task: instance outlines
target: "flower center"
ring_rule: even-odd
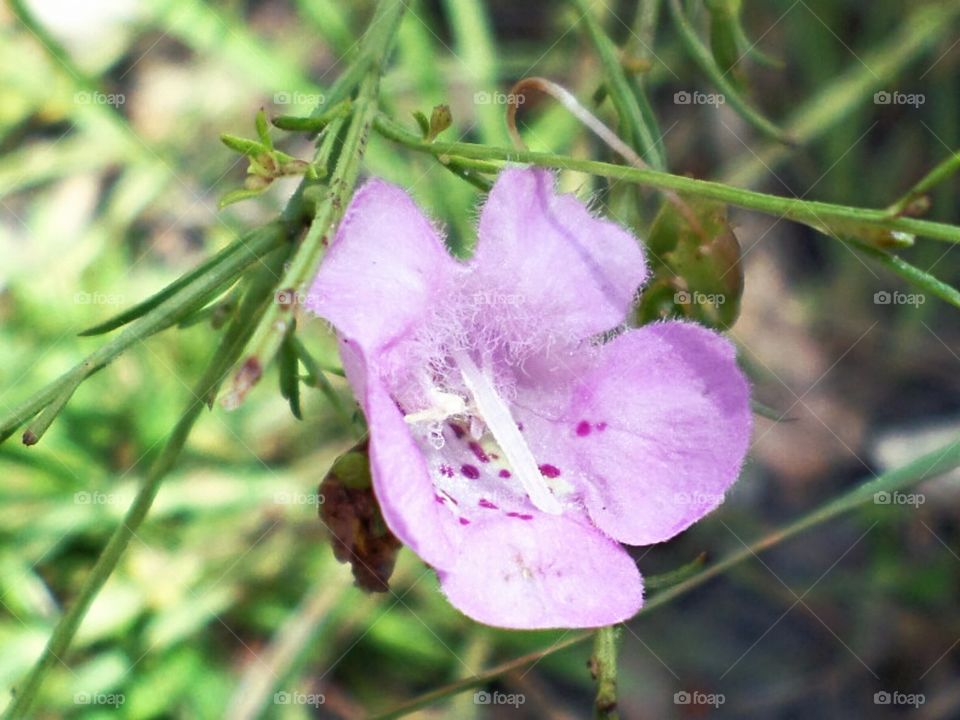
[[[465,384],[473,399],[477,413],[482,419],[516,474],[534,506],[543,512],[551,514],[561,514],[563,506],[551,492],[535,459],[510,412],[509,406],[497,392],[490,376],[479,368],[467,352],[461,350],[452,354]]]

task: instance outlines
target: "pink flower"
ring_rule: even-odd
[[[735,361],[734,347],[720,335],[693,323],[663,322],[626,330],[622,326],[647,272],[640,243],[617,224],[593,217],[575,196],[555,194],[550,172],[526,169],[501,173],[480,216],[476,253],[468,263],[452,258],[434,227],[403,190],[375,179],[357,192],[310,291],[308,307],[338,328],[345,371],[368,420],[373,486],[389,528],[437,572],[449,602],[479,622],[510,628],[588,627],[608,625],[631,617],[643,604],[643,585],[637,567],[621,544],[646,545],[670,539],[716,507],[738,475],[747,449],[751,423],[748,386]],[[618,328],[622,331],[604,343],[597,338]]]

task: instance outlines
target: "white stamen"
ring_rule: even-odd
[[[509,407],[497,392],[490,378],[480,370],[466,352],[460,351],[453,355],[466,385],[472,395],[477,410],[512,467],[533,504],[541,511],[552,514],[561,514],[562,506],[552,494],[540,471],[535,459],[510,412]]]
[[[463,414],[466,410],[466,404],[463,398],[458,395],[441,391],[434,387],[430,387],[427,392],[432,405],[423,410],[405,415],[404,419],[409,424],[415,424],[423,422],[431,422],[438,423],[456,415]]]

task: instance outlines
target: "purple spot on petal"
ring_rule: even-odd
[[[466,525],[470,524],[470,520],[466,518],[462,517],[459,518],[459,523],[462,525]]]
[[[441,475],[448,477],[453,477],[454,473],[454,469],[450,465],[442,464],[439,468]]]
[[[466,431],[459,424],[453,423],[449,423],[449,427],[450,427],[454,434],[458,439],[464,437]]]
[[[538,467],[543,475],[548,478],[554,478],[559,477],[561,473],[560,469],[553,465],[549,464],[543,464]]]
[[[478,468],[472,465],[468,464],[461,465],[461,473],[466,477],[470,479],[478,479],[480,476],[480,472]]]
[[[438,494],[435,494],[435,498],[436,502],[442,504],[446,502],[446,498]]]
[[[584,437],[589,435],[591,431],[591,427],[589,422],[585,420],[581,420],[576,427],[576,434],[581,437]]]
[[[512,517],[524,520],[532,520],[534,516],[530,514],[515,512],[517,511],[511,511],[506,513],[507,517]]]
[[[604,431],[607,427],[609,425],[605,422],[601,422],[594,425],[595,429],[600,432]]]
[[[517,422],[517,427],[521,432],[524,430],[524,426],[522,422]]]
[[[493,503],[485,498],[481,498],[478,503],[479,506],[488,509],[498,509],[498,506]]]
[[[481,463],[486,463],[490,461],[490,458],[479,443],[475,441],[470,441],[468,445],[469,448]]]
[[[509,470],[505,469],[501,469],[498,474],[500,478],[507,478],[511,477],[511,473]]]

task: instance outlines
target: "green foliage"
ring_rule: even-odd
[[[928,94],[949,87],[950,72],[932,71],[960,12],[954,5],[903,6],[888,20],[865,28],[855,57],[831,58],[808,28],[769,45],[750,16],[760,3],[707,1],[705,15],[675,0],[659,23],[655,3],[641,3],[633,32],[586,1],[544,16],[536,39],[501,37],[484,3],[449,0],[442,19],[413,2],[397,29],[398,4],[376,3],[387,18],[354,46],[375,7],[306,0],[274,22],[241,9],[189,0],[144,4],[138,22],[117,26],[99,48],[68,46],[16,0],[0,23],[0,241],[5,273],[0,291],[0,476],[0,681],[19,690],[11,715],[21,717],[306,717],[313,707],[277,704],[275,693],[339,692],[386,717],[429,705],[528,667],[588,699],[594,692],[581,653],[563,652],[592,634],[498,632],[468,623],[448,606],[425,567],[401,552],[389,595],[373,600],[353,588],[349,570],[335,562],[318,519],[316,485],[332,466],[350,488],[367,482],[362,458],[345,452],[365,433],[344,381],[331,331],[291,307],[312,276],[362,171],[402,184],[451,229],[446,242],[458,256],[470,254],[474,209],[505,162],[531,162],[560,169],[563,187],[596,196],[603,211],[646,236],[654,278],[638,311],[641,322],[677,314],[726,328],[736,319],[741,290],[734,207],[797,223],[829,261],[828,295],[803,299],[825,318],[844,287],[874,287],[864,261],[960,308],[959,276],[933,241],[960,242],[950,181],[958,166],[957,108],[944,93],[924,121],[891,129],[886,145],[868,151],[848,129],[868,125],[872,96],[923,57]],[[657,549],[667,572],[648,578],[649,612],[790,537],[866,505],[877,488],[903,488],[960,463],[955,444],[842,495],[829,483],[818,508],[757,531],[749,549],[690,563],[703,549],[730,540],[721,524],[682,550]],[[532,150],[508,148],[502,105],[477,102],[531,73],[557,79],[592,107],[651,167],[629,167],[591,139],[562,108],[544,103],[523,110],[519,129]],[[714,181],[686,177],[712,142],[697,118],[686,116],[673,136],[662,99],[681,86],[723,91],[740,117],[771,142],[739,147]],[[863,584],[933,608],[949,607],[958,571],[951,558],[928,568],[899,563],[894,535],[879,543]],[[783,72],[755,44],[775,49],[808,99],[795,107],[763,73]],[[768,169],[805,179],[826,202],[792,196],[776,184],[754,190]],[[642,199],[639,189],[678,192],[699,228],[674,203]],[[184,61],[170,62],[144,45],[156,39]],[[897,329],[914,338],[925,317],[915,313]],[[779,2],[767,11],[771,22],[792,6]],[[222,386],[234,412],[214,403]],[[757,404],[758,413],[781,419],[784,413]]]

